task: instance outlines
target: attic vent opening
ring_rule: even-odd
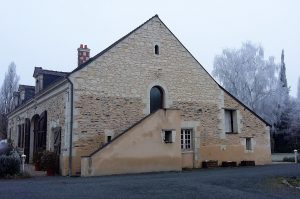
[[[158,55],[159,55],[159,46],[157,45],[155,45],[155,54]]]

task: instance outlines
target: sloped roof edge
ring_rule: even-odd
[[[246,109],[256,116],[258,118],[268,126],[271,126],[268,122],[261,117],[250,108],[234,96],[228,91],[223,87],[220,85],[218,86],[231,97],[244,107]]]
[[[102,51],[91,58],[87,61],[80,65],[71,72],[70,72],[68,76],[69,76],[73,73],[79,70],[80,70],[85,67],[99,57],[104,54],[118,44],[129,36],[143,26],[154,18],[156,17],[159,18],[157,14],[152,17],[136,28],[118,40]],[[159,20],[161,21],[160,18]]]
[[[268,126],[272,126],[271,125],[256,113],[247,106],[242,102],[235,97],[228,91],[217,82],[211,75],[202,65],[192,54],[182,43],[170,29],[165,25],[163,21],[160,20],[161,22],[168,30],[177,40],[182,46],[192,57],[202,68],[210,77],[220,88],[233,98],[245,108],[248,110],[257,117]]]

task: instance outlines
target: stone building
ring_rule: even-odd
[[[9,115],[8,136],[14,140],[14,144],[23,149],[30,163],[34,152],[45,150],[55,151],[60,158],[60,170],[62,175],[80,175],[84,176],[128,173],[179,170],[186,168],[200,168],[203,160],[218,160],[219,164],[223,161],[235,161],[239,163],[244,160],[253,160],[257,164],[271,163],[269,125],[246,106],[235,98],[217,83],[160,19],[156,15],[128,34],[95,56],[90,58],[90,49],[85,45],[81,45],[78,49],[78,66],[72,72],[66,73],[35,68],[34,75],[36,82],[33,95],[30,99],[21,101],[27,93],[22,94],[22,88],[16,95],[16,107]]]

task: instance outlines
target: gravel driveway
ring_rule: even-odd
[[[285,164],[283,165],[274,165],[250,167],[206,169],[202,169],[190,171],[141,174],[83,178],[79,177],[38,177],[29,179],[17,180],[0,180],[0,199],[13,199],[17,198],[32,199],[57,199],[62,198],[66,199],[89,198],[136,198],[140,199],[145,198],[182,198],[203,198],[207,199],[212,198],[249,198],[253,199],[266,198],[295,198],[300,199],[300,190],[293,188],[289,188],[279,183],[278,177],[283,176],[283,177],[300,176],[300,164]]]

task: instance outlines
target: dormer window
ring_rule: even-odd
[[[159,55],[159,46],[157,45],[155,45],[155,54],[158,55]]]

